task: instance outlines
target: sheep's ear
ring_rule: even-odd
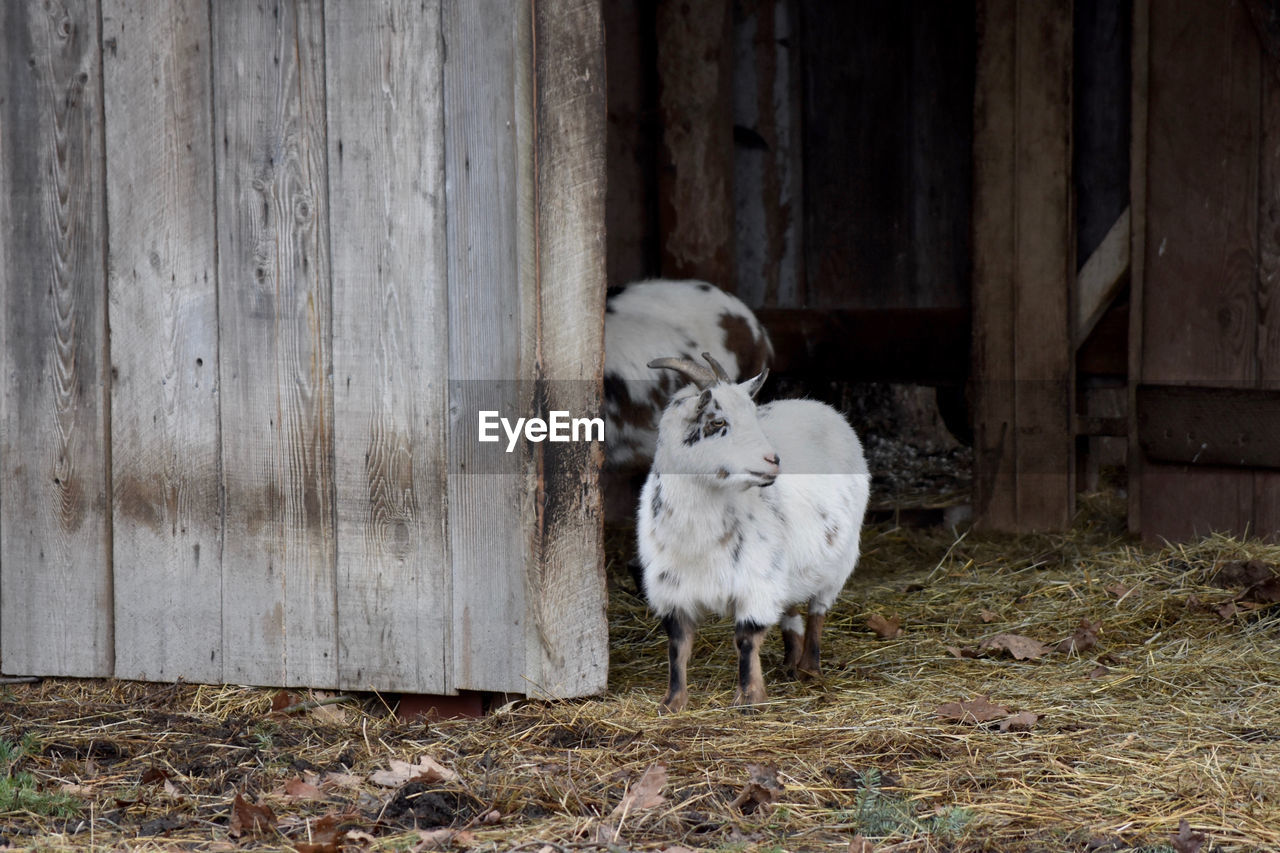
[[[700,394],[697,407],[697,411],[700,413],[705,409],[712,399],[712,392],[710,389],[706,389]]]
[[[764,384],[768,376],[769,370],[766,366],[760,374],[744,383],[747,392],[750,397],[754,399]]]

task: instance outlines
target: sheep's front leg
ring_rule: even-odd
[[[733,705],[744,706],[762,703],[767,699],[759,656],[759,649],[768,627],[753,622],[737,622],[735,633],[735,643],[738,653],[739,685]]]
[[[687,667],[696,627],[694,620],[685,614],[676,612],[663,617],[663,625],[668,637],[669,677],[669,690],[662,703],[662,709],[667,712],[678,712],[686,706],[688,699],[687,676]]]
[[[788,677],[793,679],[797,677],[797,668],[800,662],[803,644],[803,621],[800,616],[799,605],[792,605],[786,610],[780,626],[782,635],[784,652],[783,667]]]
[[[820,673],[820,656],[821,636],[824,626],[826,609],[810,602],[805,624],[803,647],[797,667],[798,674],[802,677],[817,677]]]

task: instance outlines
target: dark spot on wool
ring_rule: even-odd
[[[697,290],[704,292],[708,292],[712,290],[712,285],[705,282],[701,282],[696,285]]]
[[[722,467],[717,470],[716,475],[717,479],[726,479],[729,475],[729,471]]]
[[[719,324],[724,332],[724,342],[726,349],[734,355],[737,363],[738,379],[759,374],[767,364],[767,352],[762,338],[758,338],[755,330],[749,320],[740,315],[726,311],[720,315]]]
[[[657,580],[661,583],[665,585],[676,587],[680,586],[680,581],[679,577],[674,575],[668,571],[663,570],[657,576]]]
[[[665,506],[664,500],[662,496],[661,484],[657,484],[654,489],[651,496],[650,508],[652,517],[657,519]]]
[[[839,527],[836,525],[827,525],[825,529],[825,536],[828,546],[833,546],[839,534]]]

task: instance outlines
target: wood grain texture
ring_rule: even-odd
[[[1015,358],[1013,296],[1016,238],[1012,213],[1016,186],[1015,163],[1011,144],[1016,126],[1015,96],[1016,0],[979,0],[977,7],[977,61],[974,114],[973,298],[974,490],[976,523],[994,529],[1012,529],[1017,525],[1015,436],[1016,414],[1013,386]]]
[[[1133,0],[1131,63],[1130,201],[1130,305],[1128,329],[1127,386],[1128,445],[1126,459],[1128,482],[1128,530],[1131,535],[1141,535],[1142,497],[1144,486],[1144,464],[1137,427],[1137,389],[1142,377],[1143,324],[1145,297],[1147,228],[1147,173],[1149,84],[1150,0]]]
[[[328,5],[325,15],[329,128],[329,180],[334,319],[333,337],[337,518],[338,679],[340,688],[442,693],[447,689],[452,586],[445,519],[446,464],[445,457],[448,339],[444,191],[443,45],[440,0],[382,0],[368,3]]]
[[[732,292],[736,289],[734,239],[731,4],[726,0],[658,0],[656,16],[659,87],[658,104],[663,133],[658,180],[661,274],[667,277],[704,279]]]
[[[975,510],[979,524],[993,529],[1026,530],[1062,528],[1069,523],[1073,506],[1074,444],[1071,428],[1073,397],[1070,294],[1075,275],[1071,204],[1071,3],[1019,4],[989,0],[979,5],[977,86],[974,119],[974,284]]]
[[[1258,388],[1280,391],[1280,70],[1276,64],[1274,52],[1269,50],[1262,64],[1262,131],[1259,188],[1258,239],[1258,273],[1256,297],[1258,332],[1256,351]],[[1256,471],[1254,480],[1253,530],[1259,535],[1280,542],[1280,471]],[[1265,42],[1268,48],[1275,48],[1274,33],[1269,31],[1272,37]],[[1249,7],[1257,24],[1257,4],[1250,3]]]
[[[539,371],[547,410],[567,411],[576,416],[599,415],[601,403],[605,266],[604,223],[605,212],[604,35],[599,0],[544,0],[535,5],[536,177],[537,290],[539,302]],[[539,481],[534,536],[539,544],[529,589],[529,673],[540,694],[559,697],[599,693],[608,686],[608,633],[599,480],[604,446],[593,443],[543,443],[538,445]]]
[[[529,7],[497,0],[446,3],[442,9],[445,46],[444,93],[446,122],[445,163],[448,257],[449,352],[448,527],[454,593],[449,690],[468,689],[524,693],[534,689],[526,677],[527,572],[532,556],[534,470],[525,441],[508,455],[497,445],[477,442],[478,410],[491,409],[512,420],[532,414],[537,295],[533,285],[532,61]]]
[[[111,301],[112,421],[116,676],[146,680],[222,682],[221,482],[217,376],[218,332],[209,17],[207,3],[194,0],[104,0],[103,9],[108,213],[111,237],[108,284]]]
[[[1152,0],[1150,11],[1145,273],[1143,284],[1141,382],[1215,386],[1251,386],[1258,380],[1258,286],[1260,254],[1258,243],[1262,65],[1258,40],[1244,4],[1185,4],[1164,0]],[[1147,539],[1182,538],[1211,529],[1241,533],[1254,527],[1253,508],[1254,475],[1247,471],[1208,472],[1146,461],[1142,470],[1139,527]]]
[[[805,0],[799,3],[803,24],[798,35],[804,62],[804,225],[808,306],[820,308],[967,308],[970,264],[975,6],[972,2],[891,2],[830,3]]]
[[[0,357],[5,368],[0,396],[0,568],[3,572],[0,642],[4,672],[103,677],[113,673],[113,651],[107,441],[104,184],[98,8],[92,0],[0,4],[0,278]]]
[[[331,316],[325,183],[326,163],[322,9],[313,0],[290,0],[264,7],[212,3],[213,69],[219,256],[223,464],[226,504],[223,591],[225,675],[230,681],[284,685],[332,686],[337,682]]]
[[[1068,0],[1018,5],[1016,27],[1016,100],[1018,113],[1014,150],[1016,177],[1014,205],[1016,244],[1014,311],[1018,529],[1061,529],[1069,526],[1074,506],[1074,437],[1070,428],[1074,404],[1074,351],[1072,333],[1072,293],[1076,275],[1072,183],[1072,3]]]

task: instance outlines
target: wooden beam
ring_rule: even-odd
[[[1074,339],[1075,347],[1079,348],[1087,339],[1122,288],[1130,265],[1131,211],[1126,208],[1098,247],[1085,263],[1077,276]]]
[[[1127,380],[1128,444],[1126,469],[1128,481],[1128,529],[1131,534],[1140,535],[1140,526],[1143,483],[1143,463],[1136,417],[1136,394],[1142,371],[1143,325],[1146,269],[1148,104],[1149,70],[1150,0],[1133,0],[1131,66],[1130,221],[1130,279]]]
[[[538,0],[534,7],[536,205],[535,213],[540,399],[547,410],[569,411],[577,416],[600,412],[604,350],[603,329],[606,263],[604,237],[605,201],[605,103],[604,28],[599,0]],[[560,698],[602,692],[607,686],[609,652],[599,474],[603,459],[603,444],[546,442],[537,445],[538,480],[532,535],[538,547],[529,571],[527,634],[527,692]]]
[[[770,335],[775,351],[774,369],[781,375],[802,374],[822,374],[854,381],[890,381],[945,385],[962,385],[968,378],[971,314],[967,309],[812,310],[808,309],[762,308],[755,312]]]
[[[732,109],[732,52],[730,3],[726,0],[659,0],[657,11],[659,110],[662,127],[662,151],[659,164],[659,231],[662,250],[661,271],[664,276],[702,278],[730,291],[735,290]]]
[[[978,7],[978,73],[975,99],[974,282],[975,498],[977,522],[985,527],[1018,531],[1061,528],[1069,524],[1074,503],[1073,366],[1071,291],[1075,275],[1071,180],[1071,118],[1072,6],[1069,0],[1029,4],[998,0],[984,0]]]
[[[1280,390],[1249,388],[1222,388],[1140,385],[1137,393],[1139,443],[1149,459],[1179,464],[1250,468],[1280,468]]]

